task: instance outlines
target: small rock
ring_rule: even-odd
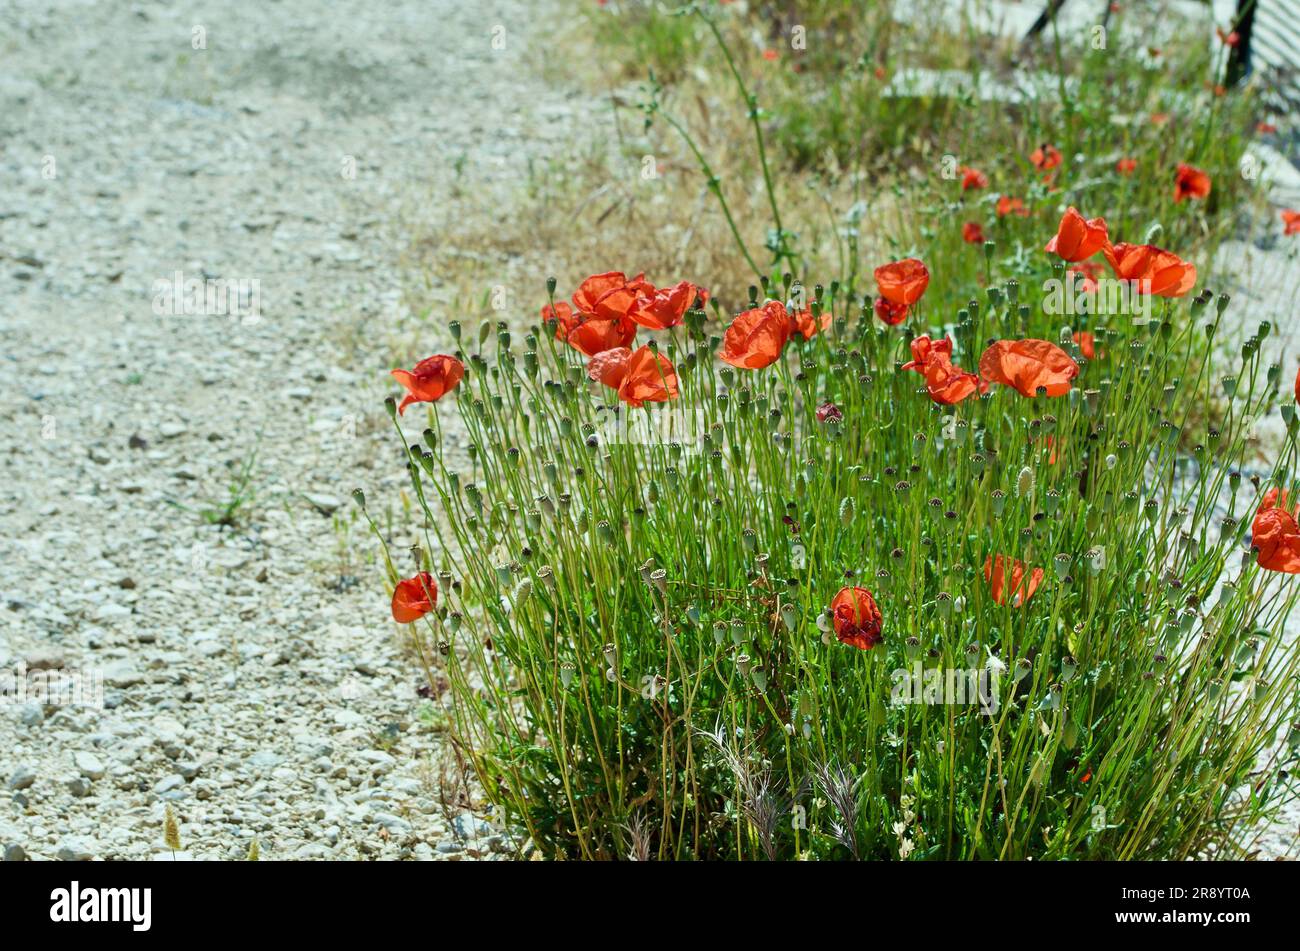
[[[36,773],[31,767],[24,765],[20,765],[17,769],[10,777],[8,781],[8,787],[13,790],[20,790],[29,788],[34,784],[36,777]]]
[[[184,786],[185,780],[181,775],[173,774],[156,783],[153,788],[153,792],[157,795],[161,795],[170,791]]]
[[[92,859],[95,851],[93,844],[82,838],[75,837],[67,840],[57,851],[57,858],[61,861],[88,861]]]
[[[336,497],[327,494],[310,492],[303,495],[306,501],[322,514],[327,516],[332,514],[343,505],[342,501]]]
[[[36,648],[24,654],[24,662],[29,670],[47,670],[62,669],[66,662],[64,652],[54,647],[47,646]]]
[[[412,829],[411,823],[406,820],[394,815],[386,813],[379,813],[374,816],[374,821],[380,825],[390,833],[398,835],[404,835],[410,833]]]
[[[3,855],[3,860],[7,862],[19,862],[28,860],[28,856],[24,848],[18,844],[11,844],[5,847]]]
[[[82,776],[78,776],[65,781],[65,786],[71,795],[77,798],[82,798],[89,794],[91,786],[88,780]]]
[[[184,434],[188,431],[186,426],[182,424],[174,422],[165,422],[159,426],[159,431],[162,436],[167,439],[171,439],[176,438]]]
[[[99,758],[90,752],[78,751],[73,754],[74,764],[82,775],[92,780],[101,779],[105,773],[105,766]]]
[[[106,665],[103,673],[105,685],[121,688],[137,685],[144,682],[144,675],[128,660],[121,660]]]
[[[452,822],[454,833],[462,839],[469,840],[485,837],[491,834],[492,828],[488,822],[478,819],[468,812],[462,812]]]

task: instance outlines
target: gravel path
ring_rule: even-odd
[[[526,49],[540,5],[522,0],[467,4],[446,1],[211,3],[195,16],[158,2],[0,3],[0,667],[104,672],[104,708],[0,702],[0,846],[8,858],[173,858],[162,842],[165,805],[179,817],[184,859],[242,858],[255,837],[265,858],[490,856],[501,843],[479,818],[437,802],[438,717],[387,616],[371,540],[357,525],[349,491],[364,485],[375,511],[397,498],[401,473],[385,413],[387,346],[406,314],[397,269],[410,240],[392,218],[414,196],[437,203],[458,187],[511,189],[526,161],[560,137],[574,105],[531,78]],[[202,512],[230,499],[229,487],[251,456],[255,497],[233,527],[210,524]],[[445,330],[409,334],[411,352],[447,347]],[[188,281],[204,281],[206,313],[184,313]],[[215,292],[234,287],[224,314]]]

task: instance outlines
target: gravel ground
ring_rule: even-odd
[[[161,828],[167,803],[179,819],[184,859],[242,858],[255,837],[265,858],[454,858],[497,855],[504,843],[481,818],[437,801],[437,716],[388,616],[370,538],[355,527],[350,490],[363,485],[376,509],[397,498],[401,473],[381,399],[391,389],[382,339],[405,319],[398,268],[410,241],[392,217],[413,194],[446,201],[455,187],[513,188],[524,163],[562,135],[573,105],[532,78],[524,57],[540,5],[519,0],[470,5],[445,1],[212,3],[195,16],[165,4],[64,0],[48,4],[0,2],[0,666],[104,673],[104,708],[0,702],[0,847],[8,858],[172,859]],[[240,313],[184,313],[160,281],[244,281]],[[253,453],[254,502],[235,527],[209,524],[202,511],[230,498],[228,488]],[[411,351],[446,348],[445,331],[411,334]]]

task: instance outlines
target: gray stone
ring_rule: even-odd
[[[66,840],[59,848],[57,852],[57,858],[61,861],[90,861],[94,856],[96,849],[93,843],[81,837],[73,837]]]
[[[102,779],[106,771],[103,763],[95,754],[85,751],[78,751],[73,754],[74,764],[82,775],[92,780]]]
[[[9,778],[8,783],[8,787],[13,790],[20,790],[29,788],[34,784],[36,777],[36,773],[31,767],[21,764]]]
[[[23,846],[16,844],[10,844],[5,847],[3,854],[3,861],[10,862],[19,862],[28,860],[28,856]]]

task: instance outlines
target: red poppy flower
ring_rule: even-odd
[[[791,331],[791,321],[784,305],[777,301],[769,301],[761,307],[748,310],[738,315],[725,332],[722,351],[720,357],[725,362],[739,368],[750,369],[760,369],[773,363],[779,358]]]
[[[421,361],[410,371],[403,369],[395,369],[390,372],[408,392],[399,405],[398,410],[402,415],[408,405],[420,402],[436,402],[458,385],[464,374],[464,365],[453,356],[443,354],[429,357]]]
[[[1192,166],[1183,163],[1178,166],[1176,173],[1174,199],[1176,203],[1189,198],[1196,199],[1203,199],[1209,195],[1211,190],[1211,180],[1209,175],[1203,171]]]
[[[868,650],[882,642],[882,614],[870,592],[862,587],[843,587],[831,601],[832,624],[839,641],[863,650]]]
[[[1300,233],[1300,211],[1290,209],[1286,209],[1281,212],[1281,216],[1284,223],[1284,235],[1291,235]]]
[[[1295,387],[1294,391],[1297,402],[1300,402],[1300,371],[1298,371],[1297,376],[1295,383]]]
[[[958,170],[962,176],[962,190],[979,189],[986,188],[989,183],[987,176],[979,170],[965,166],[961,166]]]
[[[1273,134],[1277,132],[1277,125],[1267,122],[1262,121],[1257,123],[1256,130],[1258,134],[1265,135]]]
[[[626,374],[618,388],[618,397],[633,407],[640,407],[646,402],[664,402],[678,398],[678,381],[673,364],[665,355],[647,346],[643,346],[631,354],[628,361]]]
[[[820,319],[815,319],[810,308],[790,313],[790,332],[792,337],[797,332],[806,340],[810,339],[818,333],[830,327],[832,315],[828,312],[821,315]]]
[[[764,59],[770,61],[774,61],[778,59],[779,55],[777,50],[770,48],[766,48],[762,54]]]
[[[1065,395],[1071,388],[1071,381],[1078,376],[1079,367],[1060,347],[1046,340],[1023,339],[998,341],[988,347],[981,357],[979,365],[981,376],[988,381],[1012,387],[1025,396],[1034,397],[1039,388],[1045,389],[1048,396],[1055,397]]]
[[[654,295],[654,286],[644,279],[644,273],[629,280],[623,272],[606,272],[586,278],[572,296],[573,305],[579,313],[607,319],[626,316],[627,312],[638,297]],[[606,305],[601,307],[602,300]]]
[[[1102,218],[1086,219],[1071,205],[1063,216],[1058,226],[1058,232],[1049,240],[1044,250],[1057,255],[1068,262],[1078,262],[1091,257],[1109,243],[1106,221]]]
[[[627,316],[636,323],[649,329],[661,330],[682,324],[686,312],[693,305],[700,293],[700,289],[688,281],[682,281],[669,288],[660,289],[647,296],[642,296],[635,300],[629,310]]]
[[[1266,508],[1257,513],[1252,525],[1252,546],[1258,549],[1257,564],[1267,570],[1288,573],[1300,573],[1300,527],[1292,514],[1281,508]]]
[[[395,587],[391,604],[392,617],[399,623],[412,623],[436,607],[438,592],[436,582],[429,572],[420,572],[415,576],[399,581]]]
[[[1061,165],[1062,159],[1062,154],[1057,148],[1049,144],[1042,144],[1030,156],[1030,162],[1040,171],[1048,171]]]
[[[818,421],[824,423],[832,421],[838,422],[844,418],[842,412],[834,402],[825,402],[817,407],[816,412],[816,417]]]
[[[910,307],[920,299],[928,286],[930,275],[924,263],[913,257],[877,267],[874,274],[881,296],[891,303]]]
[[[1129,157],[1123,157],[1118,160],[1115,167],[1118,173],[1124,175],[1131,175],[1135,170],[1137,166],[1137,159]]]
[[[612,271],[590,276],[582,282],[572,296],[572,301],[575,309],[582,314],[594,314],[597,301],[607,293],[628,284],[626,276],[623,272]]]
[[[981,244],[985,242],[986,238],[980,223],[976,222],[966,222],[962,228],[962,239],[968,243],[974,243]]]
[[[999,217],[1004,217],[1011,214],[1021,217],[1027,217],[1029,212],[1020,198],[1016,198],[1006,195],[1000,196],[996,206],[996,212]]]
[[[1239,35],[1235,30],[1230,32],[1226,31],[1221,27],[1215,26],[1216,34],[1218,38],[1225,46],[1234,48],[1238,46],[1240,39]]]
[[[568,335],[567,342],[576,349],[590,357],[610,349],[628,346],[635,337],[637,325],[629,319],[624,318],[602,319],[591,317],[580,322]]]
[[[910,344],[913,360],[902,366],[902,370],[913,370],[924,375],[926,365],[933,359],[950,359],[953,351],[953,341],[946,336],[938,341],[933,341],[926,333],[913,338]]]
[[[893,303],[882,297],[877,297],[874,302],[874,310],[877,317],[883,322],[891,326],[899,324],[908,316],[910,310],[909,306]]]
[[[1077,331],[1073,333],[1073,340],[1079,346],[1080,351],[1084,358],[1090,361],[1096,359],[1095,339],[1093,333],[1086,331]]]
[[[541,308],[541,317],[544,322],[554,319],[556,323],[555,339],[567,341],[570,332],[580,323],[580,319],[575,313],[573,309],[567,302],[559,301],[552,305],[546,305]]]
[[[988,384],[976,374],[965,371],[953,364],[946,355],[932,357],[925,365],[924,372],[928,394],[934,402],[946,405],[956,404],[977,392],[987,392]]]
[[[1169,114],[1165,113],[1153,113],[1149,116],[1149,120],[1153,125],[1160,126],[1167,124],[1170,118]]]
[[[1264,494],[1257,509],[1257,514],[1272,508],[1277,508],[1287,512],[1294,517],[1300,518],[1300,500],[1293,506],[1289,506],[1288,491],[1273,486]]]
[[[1196,284],[1197,271],[1195,266],[1184,261],[1174,254],[1152,245],[1136,245],[1119,243],[1103,249],[1103,253],[1118,279],[1130,282],[1138,292],[1166,297],[1182,297]]]
[[[1026,567],[1022,562],[998,554],[995,559],[991,556],[986,559],[984,574],[990,585],[993,599],[998,604],[1005,605],[1009,603],[1014,607],[1020,607],[1030,599],[1043,581],[1044,571],[1040,568],[1035,568],[1030,572],[1027,584],[1025,579]],[[1005,570],[1009,565],[1011,574],[1009,588],[1005,574]]]

